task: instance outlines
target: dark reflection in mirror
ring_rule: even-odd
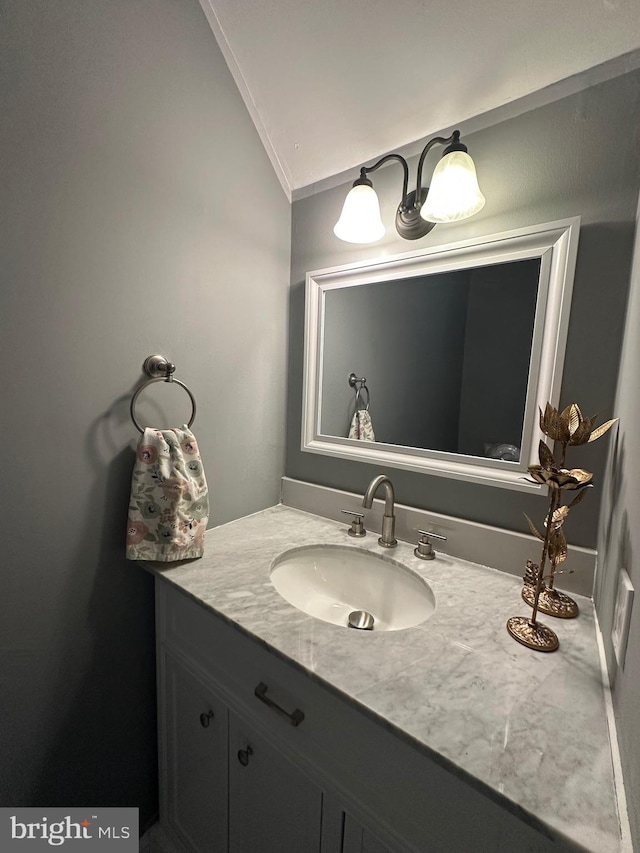
[[[521,443],[541,261],[538,258],[333,289],[325,292],[322,361],[321,434],[347,438],[354,411],[355,396],[347,381],[351,371],[366,378],[371,397],[369,411],[377,442],[395,445],[516,461]]]

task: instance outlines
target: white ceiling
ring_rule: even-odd
[[[531,95],[548,86],[558,96],[558,80],[568,83],[587,70],[628,54],[616,67],[623,71],[640,64],[640,0],[390,0],[199,0],[288,197],[308,194],[318,182],[366,163],[387,152],[397,150]]]

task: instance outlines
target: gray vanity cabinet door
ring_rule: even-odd
[[[390,849],[379,841],[366,830],[364,830],[362,838],[362,853],[393,853]]]
[[[229,718],[229,853],[246,853],[250,851],[266,853],[316,853],[320,850],[322,799],[322,792],[300,771],[278,751],[231,712]]]
[[[165,781],[163,796],[163,817],[187,850],[202,853],[227,853],[227,823],[228,723],[227,708],[202,685],[199,680],[165,652],[162,657],[163,713],[161,721],[161,743],[162,777]]]
[[[363,827],[349,815],[344,813],[344,827],[342,853],[362,853],[363,849]]]
[[[343,844],[341,853],[394,853],[391,848],[387,846],[377,839],[368,829],[364,829],[352,816],[345,812],[344,817]]]

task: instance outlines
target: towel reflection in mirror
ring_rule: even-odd
[[[371,417],[369,411],[370,397],[370,393],[366,383],[366,377],[359,378],[352,372],[348,378],[349,385],[355,389],[355,406],[348,433],[348,438],[363,441],[375,442],[375,436]],[[366,392],[366,404],[365,401],[363,392]]]
[[[375,437],[371,417],[367,407],[366,409],[356,410],[353,416],[348,434],[348,438],[357,440],[375,442]]]

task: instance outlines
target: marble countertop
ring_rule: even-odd
[[[429,619],[417,627],[391,632],[360,632],[327,623],[304,614],[284,601],[268,579],[271,562],[286,549],[313,544],[346,544],[384,554],[374,533],[356,540],[346,535],[345,525],[281,505],[208,531],[204,557],[196,561],[151,565],[154,571],[212,610],[219,613],[398,730],[488,786],[495,798],[506,798],[593,853],[619,853],[621,846],[612,762],[592,603],[575,595],[582,613],[576,620],[543,619],[560,637],[560,650],[550,654],[535,652],[515,642],[504,628],[508,617],[531,613],[520,597],[521,581],[516,577],[440,553],[434,561],[422,561],[413,556],[413,547],[401,541],[390,555],[426,579],[436,596],[436,609]]]

